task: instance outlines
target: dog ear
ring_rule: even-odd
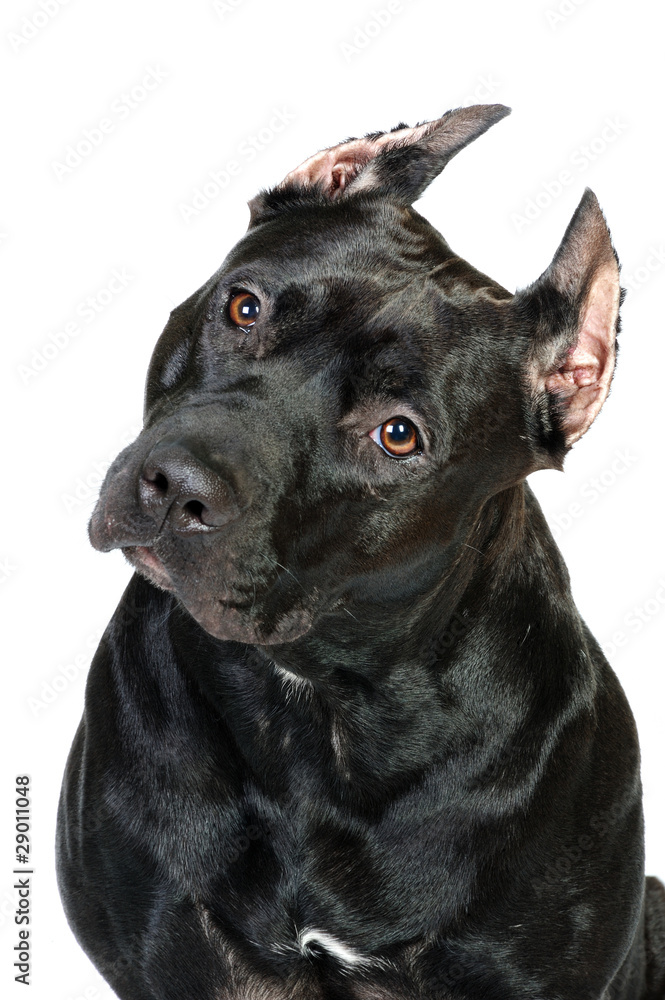
[[[514,297],[513,303],[532,331],[533,345],[528,377],[538,417],[541,442],[546,444],[556,467],[560,468],[564,454],[587,430],[600,410],[608,394],[614,370],[622,293],[619,280],[619,264],[603,214],[594,193],[587,188],[551,264],[535,283]]]
[[[410,128],[402,124],[387,133],[374,133],[359,139],[353,139],[317,153],[288,174],[270,194],[278,194],[290,188],[298,192],[314,187],[331,201],[361,191],[389,194],[410,205],[441,171],[452,157],[491,126],[510,113],[510,109],[502,105],[477,105],[447,112],[442,118]],[[262,195],[249,202],[254,216],[259,212]]]

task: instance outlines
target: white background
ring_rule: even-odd
[[[54,820],[61,773],[82,708],[85,673],[94,647],[131,573],[120,555],[94,553],[85,534],[100,472],[139,429],[145,366],[170,310],[206,280],[247,227],[246,200],[316,151],[348,136],[437,117],[450,107],[485,101],[509,104],[514,113],[458,156],[417,205],[461,255],[511,289],[528,284],[548,265],[586,184],[594,189],[606,214],[630,289],[623,312],[620,360],[610,399],[590,434],[569,455],[565,473],[541,473],[531,479],[564,550],[580,611],[610,655],[635,711],[643,749],[648,870],[665,877],[665,796],[660,775],[663,750],[663,652],[665,553],[662,511],[662,389],[665,340],[661,322],[665,244],[662,192],[662,28],[651,0],[441,3],[434,0],[392,0],[390,18],[385,0],[328,4],[266,0],[176,2],[124,0],[44,0],[48,15],[36,0],[6,0],[1,13],[3,173],[0,252],[5,363],[2,374],[3,464],[0,605],[4,618],[0,871],[0,987],[10,997],[26,995],[13,981],[13,776],[31,774],[34,823],[33,1000],[109,997],[109,991],[78,947],[61,913],[54,877]],[[187,222],[182,208],[232,158],[240,163],[239,173]],[[106,117],[113,130],[60,179],[55,165]],[[115,269],[126,274],[126,285],[107,304],[105,291]],[[276,109],[292,120],[279,132],[265,132]],[[103,307],[90,323],[80,312],[88,295]],[[37,370],[53,334],[63,345]],[[135,91],[150,70],[152,91]],[[61,332],[74,321],[79,331],[67,341]],[[263,136],[253,157],[246,151],[255,135]]]

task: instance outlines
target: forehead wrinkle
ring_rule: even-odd
[[[430,279],[439,278],[435,282],[437,288],[445,295],[449,291],[458,291],[460,287],[473,294],[483,293],[497,299],[512,299],[512,294],[499,283],[476,268],[463,258],[454,254],[443,261],[431,268],[424,277]]]
[[[339,273],[339,268],[351,262],[356,267],[384,273],[388,270],[420,273],[428,258],[448,250],[447,245],[439,233],[429,225],[415,224],[409,212],[395,212],[393,205],[390,212],[372,212],[370,216],[332,216],[322,220],[316,217],[312,225],[307,213],[302,216],[299,227],[286,228],[283,220],[267,223],[265,229],[250,230],[228,256],[225,265],[232,269],[248,267],[277,276],[282,269],[284,258],[305,267],[310,263],[315,273],[330,264],[332,276]],[[280,262],[275,265],[275,253],[280,255]]]
[[[359,279],[352,276],[345,278],[335,274],[321,276],[313,282],[329,292],[336,287],[342,286],[348,291],[353,291],[354,286],[358,289],[359,295],[365,295],[370,291],[374,292],[376,296],[375,304],[371,315],[368,319],[366,327],[369,333],[375,324],[383,321],[383,314],[400,300],[407,291],[415,286],[419,286],[422,291],[426,290],[427,283],[430,276],[444,266],[446,262],[442,265],[437,265],[424,273],[413,272],[405,276],[401,282],[391,282],[387,284],[379,280],[373,275],[364,275]],[[435,284],[437,291],[442,294],[443,289]],[[399,314],[404,318],[404,313]]]
[[[415,274],[409,277],[397,286],[393,286],[386,290],[382,301],[372,315],[367,325],[367,331],[371,332],[387,320],[386,314],[394,310],[393,321],[396,317],[399,324],[398,328],[406,329],[409,321],[420,329],[423,324],[418,322],[418,316],[412,317],[402,308],[400,304],[406,294],[412,289],[423,293],[427,302],[429,302],[429,292],[427,288],[431,271],[423,274]],[[433,287],[437,294],[445,296],[444,291],[435,283]],[[438,266],[431,269],[433,273],[438,270]]]

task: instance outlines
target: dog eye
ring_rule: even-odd
[[[233,293],[228,303],[227,310],[229,318],[236,326],[246,329],[254,325],[259,314],[260,310],[260,304],[258,299],[252,294],[246,291],[239,291]]]
[[[403,416],[395,416],[370,432],[370,436],[389,456],[398,458],[409,457],[420,450],[420,442],[418,432],[413,423]]]

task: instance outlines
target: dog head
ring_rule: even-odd
[[[596,196],[586,191],[550,267],[532,286],[514,295],[455,255],[443,238],[411,205],[454,154],[509,112],[499,104],[453,110],[436,121],[354,139],[314,155],[273,189],[252,199],[250,227],[212,279],[173,312],[151,360],[146,389],[144,430],[109,469],[90,526],[91,543],[102,551],[120,547],[139,572],[176,595],[202,627],[218,638],[267,645],[289,642],[309,631],[318,620],[370,604],[390,619],[391,609],[419,599],[436,586],[487,500],[540,467],[560,467],[566,451],[591,423],[607,395],[613,371],[620,296],[617,262]]]

